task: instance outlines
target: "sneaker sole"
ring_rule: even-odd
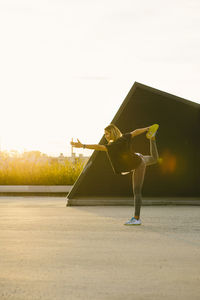
[[[150,139],[155,136],[156,133],[159,127],[159,125],[157,124],[152,125],[149,129],[149,130],[146,135],[147,138]],[[152,132],[149,132],[150,131]]]
[[[126,226],[140,226],[142,224],[123,224]]]

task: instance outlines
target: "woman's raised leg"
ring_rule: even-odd
[[[150,139],[150,154],[152,155],[148,156],[145,156],[143,155],[146,166],[152,165],[157,163],[159,158],[156,142],[156,140],[154,139]]]

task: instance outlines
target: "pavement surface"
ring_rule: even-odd
[[[36,300],[40,299],[49,300],[99,299],[130,300],[156,300],[187,299],[200,300],[200,206],[143,206],[141,212],[142,226],[124,226],[123,224],[132,214],[134,209],[130,206],[120,206],[66,207],[66,199],[61,197],[0,197],[0,300]]]

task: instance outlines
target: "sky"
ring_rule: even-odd
[[[70,155],[71,151],[70,140],[78,138],[84,144],[94,144],[99,142],[104,132],[104,128],[110,123],[135,81],[189,100],[200,103],[199,79],[200,75],[200,0],[170,0],[166,1],[156,0],[25,0],[0,0],[0,100],[1,104],[0,123],[0,142],[1,150],[10,150],[14,149],[20,151],[38,150],[49,155]],[[92,154],[91,150],[75,149],[76,154],[82,153],[87,156]]]

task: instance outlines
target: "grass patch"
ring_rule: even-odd
[[[51,158],[43,155],[38,151],[34,151],[38,154],[36,156],[26,154],[31,152],[27,152],[20,157],[11,157],[5,153],[1,153],[0,162],[0,185],[73,185],[76,180],[82,171],[85,164],[83,161],[78,158],[77,157],[73,163],[67,160],[60,162],[58,158]],[[31,153],[33,154],[33,150]]]

